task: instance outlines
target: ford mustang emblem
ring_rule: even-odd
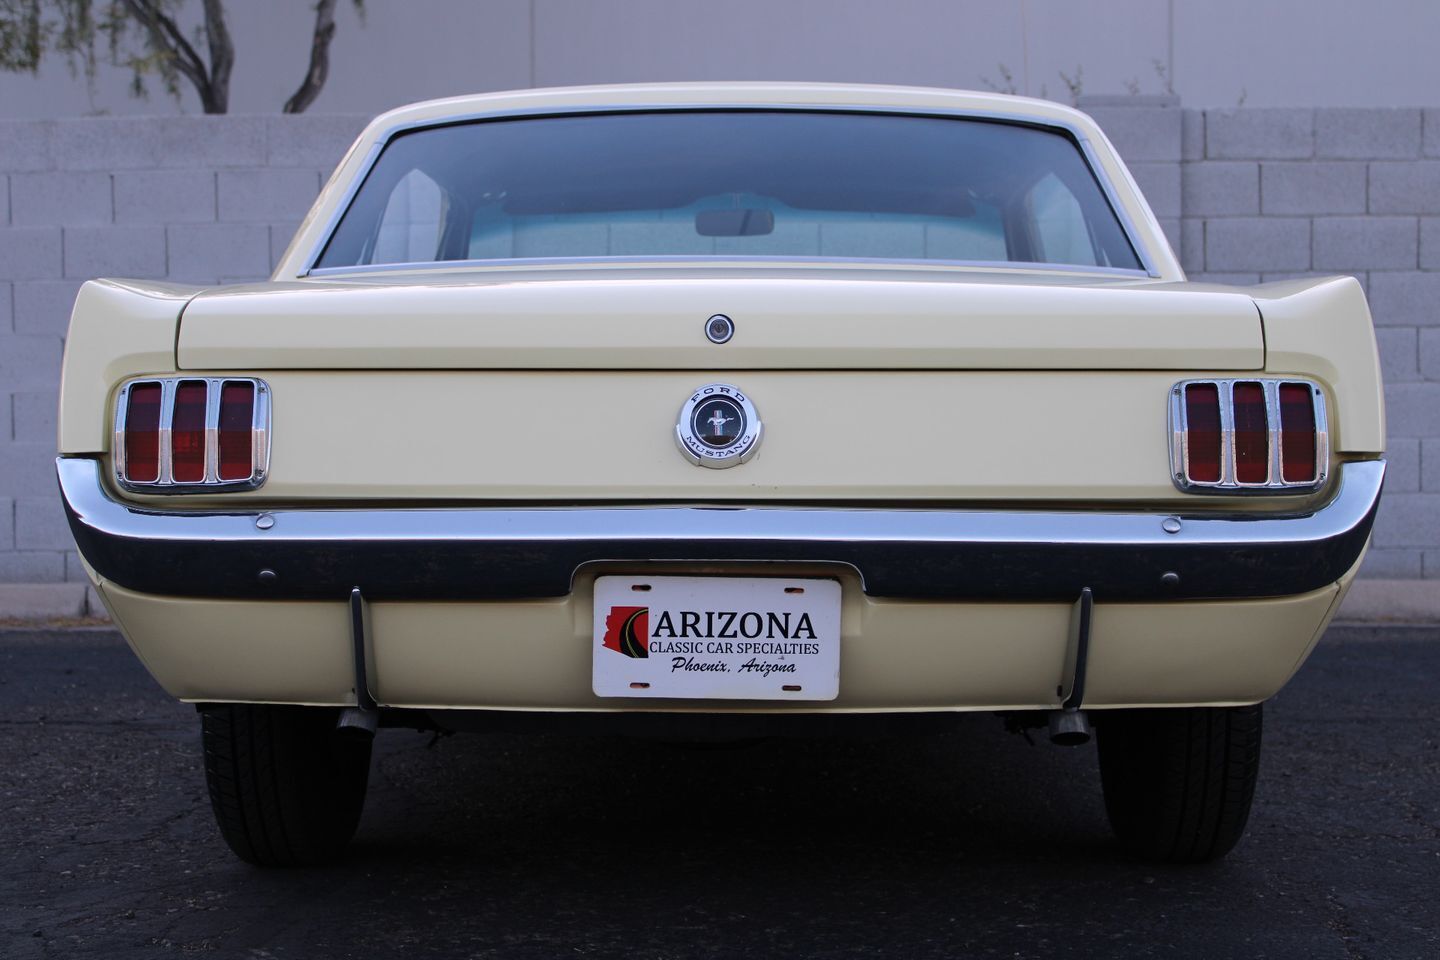
[[[762,426],[754,405],[742,391],[733,385],[716,383],[699,387],[681,408],[676,429],[677,440],[681,449],[694,464],[715,468],[724,468],[744,462],[753,454],[760,441]]]

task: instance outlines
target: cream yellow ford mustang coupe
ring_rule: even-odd
[[[241,859],[271,865],[319,862],[340,852],[357,826],[376,726],[468,729],[538,718],[584,730],[639,729],[670,737],[771,730],[819,716],[841,727],[877,717],[987,710],[1071,744],[1095,735],[1108,815],[1121,842],[1141,856],[1190,862],[1224,855],[1244,831],[1260,761],[1261,706],[1299,667],[1332,617],[1365,551],[1384,476],[1382,390],[1368,305],[1354,278],[1308,279],[1241,288],[1189,283],[1121,158],[1089,117],[1051,102],[927,89],[839,85],[727,83],[575,88],[475,96],[404,107],[375,119],[337,168],[268,283],[207,289],[119,279],[86,283],[75,304],[64,367],[57,470],[70,523],[93,583],[138,656],[166,691],[199,707],[209,788],[222,836]]]

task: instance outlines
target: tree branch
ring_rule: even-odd
[[[210,57],[210,82],[213,98],[220,108],[216,112],[227,112],[231,70],[234,62],[234,46],[227,26],[222,0],[204,0],[205,21]]]
[[[299,88],[285,104],[283,113],[301,113],[311,105],[322,89],[328,76],[329,60],[329,49],[335,33],[334,12],[336,0],[320,0],[316,5],[316,22],[313,35],[309,68]]]
[[[164,14],[153,0],[122,0],[123,4],[146,29],[152,46],[168,60],[171,66],[190,81],[199,95],[205,113],[224,113],[227,106],[225,100],[217,100],[205,64],[171,18]]]

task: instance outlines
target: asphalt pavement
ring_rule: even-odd
[[[1128,859],[1114,847],[1104,819],[1094,749],[1030,745],[987,716],[966,717],[951,731],[914,739],[780,739],[705,748],[615,737],[461,735],[437,741],[412,731],[381,731],[366,812],[347,860],[319,870],[263,871],[235,861],[218,837],[205,794],[195,711],[166,697],[111,630],[0,631],[0,958],[190,956],[288,958],[927,958],[931,957],[1434,958],[1440,954],[1440,628],[1334,628],[1301,673],[1267,708],[1264,767],[1248,835],[1226,861],[1202,867],[1160,867]]]

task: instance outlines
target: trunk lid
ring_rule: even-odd
[[[1128,279],[1020,271],[982,274],[952,269],[644,269],[607,267],[602,269],[436,271],[218,288],[198,295],[184,311],[176,349],[181,369],[422,369],[759,370],[763,369],[1136,370],[1254,370],[1264,366],[1264,342],[1259,315],[1252,299],[1240,293],[1158,286]],[[731,342],[718,346],[705,339],[704,324],[716,312],[732,317],[737,329]]]

